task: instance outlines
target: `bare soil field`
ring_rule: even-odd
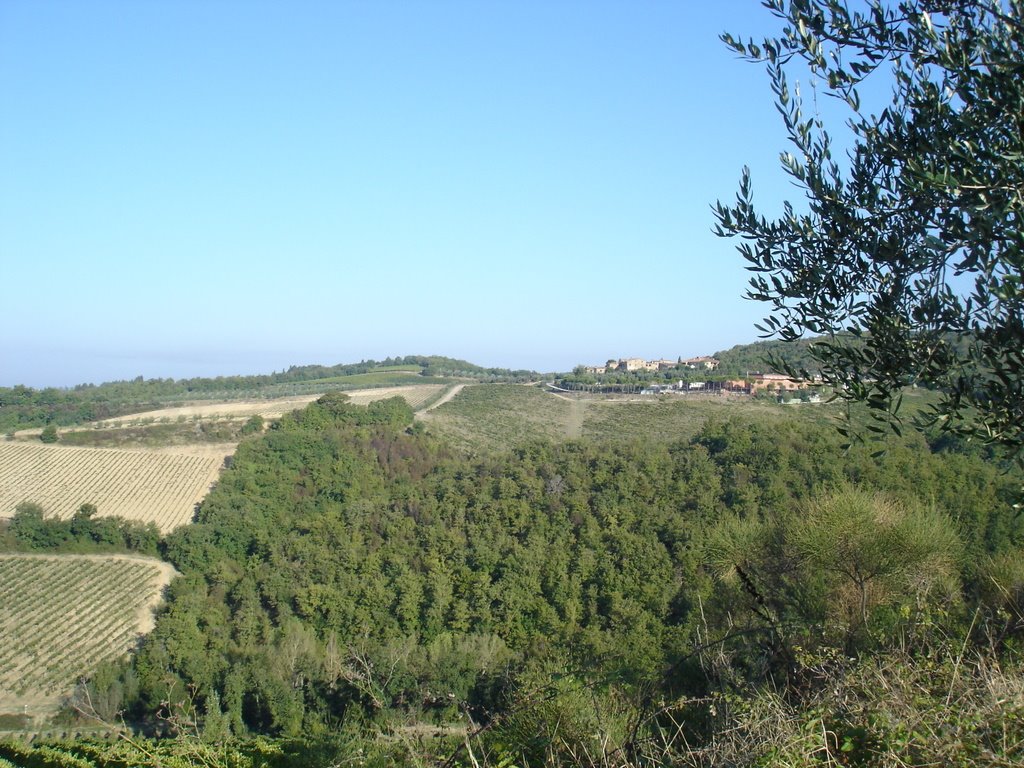
[[[164,589],[176,573],[171,565],[151,558],[123,555],[60,555],[0,554],[0,713],[39,715],[53,710],[62,698],[70,694],[80,677],[87,674],[101,662],[117,659],[131,650],[140,635],[153,628],[153,608],[160,602]]]
[[[234,454],[238,444],[234,442],[228,443],[202,443],[171,445],[167,446],[142,448],[138,449],[144,452],[161,455],[170,455],[193,456],[214,460],[219,464],[223,464],[225,459]]]
[[[31,501],[42,505],[46,512],[63,519],[70,518],[83,503],[93,503],[98,509],[98,514],[156,523],[163,533],[190,521],[196,504],[205,496],[223,464],[223,457],[92,448],[75,448],[18,442],[0,442],[0,517],[11,517],[20,501]]]

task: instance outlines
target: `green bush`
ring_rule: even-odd
[[[726,639],[725,647],[731,654],[729,672],[751,680],[760,676],[787,679],[800,672],[799,654],[829,648],[849,656],[896,644],[913,634],[918,640],[960,600],[959,560],[961,545],[949,518],[935,509],[902,504],[884,495],[843,485],[835,491],[821,494],[789,512],[773,513],[763,519],[727,515],[708,533],[702,557],[712,578],[699,630]]]
[[[257,414],[250,417],[241,428],[239,432],[239,436],[245,436],[253,434],[258,434],[263,432],[265,423],[263,417]]]

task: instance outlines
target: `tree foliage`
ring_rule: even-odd
[[[41,505],[27,501],[18,504],[6,530],[0,536],[0,551],[10,550],[14,551],[83,552],[128,551],[157,556],[161,533],[154,522],[146,523],[114,517],[97,517],[97,507],[85,502],[69,520],[62,520],[54,516],[47,516]]]
[[[931,416],[946,429],[1004,446],[1019,459],[1024,449],[1024,109],[1024,4],[1019,0],[906,0],[893,4],[872,0],[854,11],[842,0],[767,0],[765,4],[785,25],[780,37],[744,42],[723,34],[724,42],[745,58],[764,63],[792,148],[780,155],[783,168],[805,195],[804,205],[786,203],[782,217],[770,221],[755,209],[749,172],[744,170],[736,203],[716,205],[717,235],[742,237],[739,249],[754,273],[747,296],[771,306],[761,330],[791,342],[806,334],[832,336],[811,346],[823,375],[848,399],[868,402],[881,420],[898,426],[899,389],[911,382],[937,387],[945,394]],[[844,157],[838,152],[820,114],[809,112],[787,73],[799,66],[807,68],[816,90],[848,108],[852,143]],[[867,78],[891,77],[892,98],[882,110],[870,111],[860,100]]]
[[[412,727],[450,723],[461,714],[486,727],[471,746],[492,756],[479,764],[499,764],[509,753],[530,764],[579,762],[582,755],[596,756],[589,764],[630,765],[642,743],[653,744],[668,710],[721,691],[713,706],[722,713],[779,684],[788,696],[817,695],[828,676],[910,639],[932,649],[930,621],[965,632],[993,626],[1001,648],[1018,649],[1024,635],[1014,612],[1022,579],[1013,562],[1024,542],[1024,519],[1006,514],[1019,479],[972,455],[930,451],[922,435],[889,436],[884,458],[860,445],[844,452],[832,427],[797,419],[712,419],[689,440],[529,442],[505,451],[464,456],[425,429],[410,427],[414,413],[400,397],[356,407],[343,393],[330,393],[239,444],[234,462],[203,502],[194,524],[176,529],[159,546],[182,574],[169,585],[165,604],[133,660],[100,669],[77,689],[81,709],[107,721],[114,712],[152,735],[191,735],[161,744],[251,746],[257,734],[324,748],[345,731],[362,740],[338,746],[338,756],[396,748]],[[19,548],[88,551],[117,546],[117,524],[86,503],[69,521],[50,520],[37,505],[23,504],[3,537]],[[662,733],[680,733],[701,749],[718,741],[714,716],[704,712]],[[981,607],[976,622],[965,600],[976,593]]]
[[[233,464],[202,504],[194,524],[175,531],[165,542],[166,555],[184,575],[171,585],[168,604],[135,660],[139,697],[126,704],[132,717],[185,724],[216,732],[319,736],[355,717],[382,723],[404,718],[444,721],[466,706],[476,717],[491,718],[532,697],[531,686],[557,672],[616,700],[660,688],[665,670],[687,653],[699,603],[719,605],[697,559],[705,537],[725,513],[751,522],[756,533],[772,529],[758,523],[815,496],[819,489],[849,482],[885,490],[897,506],[923,495],[956,518],[941,516],[974,554],[1000,549],[1024,540],[1024,524],[1004,529],[1013,482],[974,456],[932,454],[919,434],[895,440],[883,462],[858,447],[843,460],[839,437],[828,427],[792,421],[764,423],[712,421],[691,440],[668,444],[534,442],[497,454],[463,458],[425,431],[409,428],[413,413],[399,397],[356,407],[342,394],[329,394],[239,447]],[[886,545],[906,560],[914,539],[897,524]],[[807,548],[818,558],[802,572],[821,573],[833,556],[826,543]],[[758,579],[777,570],[770,548],[750,572]],[[891,566],[863,588],[900,581]],[[822,619],[822,613],[790,613],[795,620]],[[823,587],[846,594],[838,576]],[[721,602],[738,610],[741,593]],[[757,536],[746,559],[761,551]],[[795,558],[791,542],[782,560]]]

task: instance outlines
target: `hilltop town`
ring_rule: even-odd
[[[801,380],[779,373],[746,372],[741,376],[729,376],[730,371],[708,376],[720,368],[722,362],[714,356],[703,355],[690,358],[648,360],[636,357],[610,359],[603,365],[592,366],[580,365],[560,380],[559,386],[571,390],[613,392],[617,391],[644,394],[674,393],[687,392],[754,394],[763,391],[780,393],[806,390],[817,383],[812,380]]]
[[[686,368],[692,370],[704,370],[713,371],[720,365],[720,361],[710,356],[699,356],[699,357],[684,359],[680,357],[676,360],[662,359],[649,361],[642,358],[624,358],[616,360],[609,359],[604,366],[582,366],[584,372],[597,375],[601,375],[613,371],[633,372],[638,371],[659,371],[677,368]]]

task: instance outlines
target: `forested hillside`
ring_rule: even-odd
[[[734,346],[727,350],[718,351],[713,355],[720,363],[716,373],[740,376],[758,372],[779,372],[772,363],[773,359],[781,360],[798,370],[805,369],[812,373],[816,373],[818,363],[809,355],[808,348],[819,339],[810,338],[789,342],[774,340],[768,340]]]
[[[800,421],[712,420],[692,438],[675,444],[542,442],[469,460],[412,423],[412,411],[398,397],[358,408],[331,394],[240,446],[233,465],[201,506],[196,523],[172,534],[165,542],[166,557],[184,574],[171,587],[168,605],[130,667],[94,680],[89,694],[155,734],[191,734],[212,743],[259,734],[337,746],[338,733],[387,762],[425,754],[399,737],[409,728],[455,723],[487,725],[476,748],[537,761],[578,758],[581,750],[614,749],[620,763],[634,761],[675,718],[683,718],[688,748],[708,748],[771,691],[789,691],[795,704],[875,662],[877,652],[906,649],[906,675],[945,642],[983,648],[994,639],[1011,668],[1021,632],[1000,591],[1020,588],[1020,569],[1006,571],[1024,537],[1024,521],[1011,510],[1020,481],[973,456],[932,453],[920,437],[893,440],[882,458],[857,448],[844,455],[834,430]],[[684,754],[682,742],[664,740],[660,760]],[[992,735],[977,722],[968,737],[983,741]],[[974,681],[965,662],[960,682]],[[859,703],[876,706],[862,690]]]
[[[538,375],[531,371],[481,367],[465,361],[439,356],[407,356],[331,366],[314,365],[292,366],[284,371],[261,375],[218,376],[213,378],[145,379],[141,376],[133,380],[79,385],[69,389],[48,388],[38,389],[24,386],[0,387],[0,432],[49,424],[68,425],[112,418],[153,409],[171,403],[194,400],[278,397],[354,388],[440,382],[454,376],[482,381],[527,381]]]

